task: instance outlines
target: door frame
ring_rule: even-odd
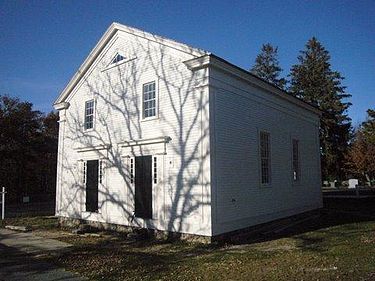
[[[134,159],[134,213],[134,217],[139,218],[146,220],[154,219],[154,197],[153,174],[153,161],[152,155],[142,155],[140,156],[135,156]],[[137,211],[137,206],[140,207],[138,203],[140,199],[141,203],[141,207],[143,204],[143,209]],[[145,178],[145,173],[149,174],[148,178]],[[140,165],[143,170],[139,172]],[[139,179],[141,174],[143,179],[139,180]],[[144,165],[149,166],[145,168]],[[143,194],[138,191],[144,192]],[[147,206],[144,206],[146,202]],[[147,179],[147,182],[144,180]],[[137,199],[139,195],[139,199]]]

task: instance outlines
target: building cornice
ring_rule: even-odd
[[[103,145],[94,145],[92,146],[78,147],[74,149],[79,153],[92,151],[107,150],[112,146],[109,144],[105,144]]]
[[[68,109],[70,105],[70,103],[66,102],[60,102],[62,103],[58,103],[54,104],[54,109],[59,111],[61,110]]]
[[[161,137],[151,138],[147,139],[133,140],[124,141],[118,144],[119,146],[124,147],[136,146],[153,144],[162,143],[167,143],[172,139],[168,136],[165,136]]]
[[[234,65],[212,54],[209,54],[196,58],[191,59],[184,62],[188,69],[195,71],[205,68],[209,67],[214,68],[233,76],[238,79],[242,80],[254,86],[265,90],[271,93],[284,100],[288,101],[312,112],[316,114],[321,115],[322,111],[315,107],[295,97],[262,79],[254,75],[249,72]]]

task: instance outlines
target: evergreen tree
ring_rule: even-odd
[[[273,46],[269,43],[262,45],[261,52],[256,58],[254,66],[249,70],[254,74],[263,79],[277,86],[282,89],[284,89],[286,82],[285,78],[280,78],[280,74],[282,70],[279,65],[278,56],[278,48]]]
[[[368,116],[366,121],[362,123],[363,132],[365,136],[369,141],[371,143],[374,145],[375,145],[375,110],[369,109],[367,111]],[[375,159],[374,157],[373,159]]]
[[[321,155],[322,167],[322,175],[323,179],[340,179],[344,178],[343,168],[351,132],[351,120],[347,114],[347,110],[351,103],[344,101],[352,95],[345,93],[345,88],[342,84],[343,78],[340,73],[331,69],[329,53],[314,36],[307,43],[304,50],[300,52],[298,58],[299,64],[293,65],[291,69],[290,78],[291,76],[289,92],[305,101],[313,104],[319,107],[323,112],[321,119],[320,134]]]

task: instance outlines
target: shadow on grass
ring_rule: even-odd
[[[245,254],[247,259],[251,259],[255,262],[260,259],[271,260],[277,251],[282,251],[290,249],[300,250],[305,253],[317,254],[321,257],[331,255],[330,250],[335,249],[360,247],[362,236],[366,237],[375,230],[372,224],[367,227],[366,222],[375,221],[375,200],[370,198],[364,199],[331,199],[324,199],[324,206],[319,215],[314,217],[310,220],[305,220],[301,223],[295,224],[276,233],[263,233],[242,235],[240,239],[235,239],[224,244],[213,244],[207,245],[173,241],[163,241],[152,239],[145,239],[129,238],[122,234],[112,235],[105,235],[101,237],[67,236],[61,240],[75,244],[71,252],[63,253],[57,257],[51,257],[46,260],[82,274],[92,279],[123,280],[124,275],[129,279],[139,279],[143,276],[147,279],[156,279],[166,274],[187,268],[191,269],[197,267],[197,262],[205,264],[220,264],[228,258],[230,261],[232,254]],[[27,221],[38,229],[53,227],[55,222],[53,218],[38,218],[23,218],[23,223]],[[266,250],[259,251],[258,247],[265,247]],[[291,239],[276,241],[281,238],[289,238]],[[270,242],[262,245],[255,243]],[[360,226],[355,223],[365,223]]]
[[[156,240],[146,240],[142,241],[130,240],[124,236],[119,236],[112,240],[101,240],[87,244],[81,244],[77,246],[69,253],[65,253],[56,258],[49,259],[54,263],[84,275],[90,279],[97,280],[101,279],[112,280],[154,280],[172,272],[177,268],[184,267],[192,263],[192,257],[203,256],[213,252],[219,246],[211,245],[190,244],[185,242],[172,242]]]
[[[351,224],[355,223],[375,221],[375,198],[346,199],[344,198],[324,198],[324,208],[320,210],[319,216],[315,216],[308,220],[304,220],[300,223],[291,223],[290,228],[286,222],[285,228],[280,231],[274,232],[270,231],[255,233],[250,231],[248,234],[241,234],[239,240],[234,234],[232,239],[228,240],[223,243],[214,243],[209,245],[199,244],[192,244],[197,250],[201,249],[208,250],[228,245],[249,244],[302,235],[313,231],[319,233],[329,233],[333,235],[344,236],[350,236],[355,235],[357,231]],[[124,238],[123,242],[130,244],[135,248],[146,248],[155,245],[180,245],[185,243],[179,241],[178,236],[165,240],[157,240],[152,238],[151,233],[148,240],[146,236],[140,239],[128,239]],[[48,222],[42,222],[41,225],[48,228],[54,225],[53,220],[46,218]],[[334,227],[343,225],[347,225],[344,232],[342,227],[338,229]],[[42,218],[37,218],[35,224],[39,223]],[[306,245],[312,244],[307,240]]]
[[[296,224],[277,233],[252,235],[243,235],[241,240],[237,240],[223,244],[212,244],[208,245],[147,239],[143,240],[131,239],[120,234],[91,239],[86,237],[75,236],[67,237],[72,243],[72,239],[76,239],[74,248],[72,252],[63,254],[52,261],[57,264],[78,272],[94,280],[100,279],[113,280],[134,280],[143,279],[148,280],[161,279],[166,276],[175,278],[171,274],[178,272],[185,272],[183,277],[190,276],[185,271],[189,272],[198,270],[202,274],[206,274],[203,269],[207,266],[212,268],[229,263],[237,258],[245,262],[257,264],[261,260],[267,262],[274,260],[276,252],[296,250],[301,251],[308,257],[326,258],[330,260],[345,256],[345,262],[351,259],[349,250],[358,256],[362,251],[366,251],[371,245],[362,245],[362,240],[375,230],[373,224],[366,225],[366,222],[370,222],[375,220],[371,214],[375,203],[373,199],[348,200],[344,199],[329,199],[324,202],[325,206],[318,217]],[[288,259],[302,258],[300,254],[284,256]],[[270,241],[264,244],[255,243]],[[280,238],[290,238],[280,240]],[[356,224],[361,222],[360,226]]]
[[[0,280],[16,281],[21,280],[49,280],[53,281],[64,280],[81,280],[76,275],[61,269],[57,266],[51,263],[45,262],[41,260],[36,258],[32,255],[19,250],[13,247],[10,247],[0,244]]]
[[[237,245],[250,244],[269,241],[284,238],[292,237],[299,241],[300,249],[317,250],[325,248],[318,245],[324,245],[324,240],[336,237],[346,237],[349,239],[353,236],[357,235],[359,231],[352,223],[368,222],[375,221],[375,198],[348,199],[342,198],[324,198],[324,207],[320,212],[318,216],[315,216],[308,220],[302,220],[301,223],[291,223],[290,228],[286,225],[281,227],[280,231],[262,233],[262,232],[257,233],[241,234],[240,237],[233,236],[229,243]],[[311,237],[310,232],[311,232],[322,237]],[[347,225],[347,227],[337,227]]]

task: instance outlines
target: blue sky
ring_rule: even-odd
[[[262,43],[269,42],[279,47],[280,62],[286,76],[292,64],[296,64],[298,52],[303,49],[307,40],[313,36],[317,37],[330,52],[332,59],[332,68],[341,72],[345,79],[344,84],[353,96],[350,100],[353,104],[349,111],[354,125],[364,120],[366,109],[375,107],[375,1],[206,1],[21,1],[0,1],[0,94],[8,94],[33,102],[36,108],[45,112],[52,110],[53,102],[110,24],[115,21],[210,51],[237,65],[246,69],[251,67]]]

